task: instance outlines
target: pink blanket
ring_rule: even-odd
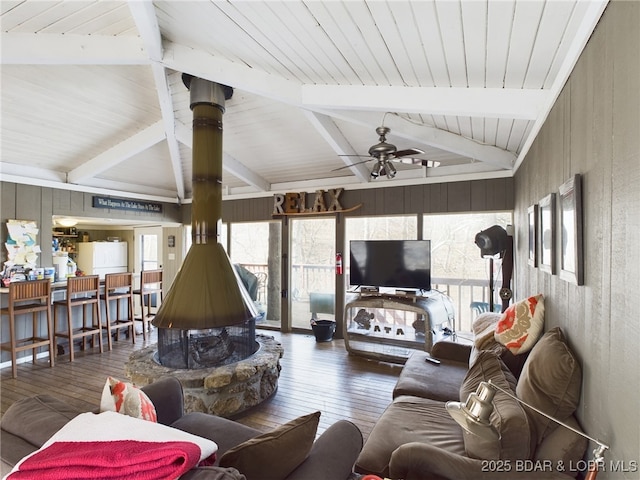
[[[215,460],[216,444],[210,440],[159,424],[108,411],[100,414],[84,413],[74,418],[55,434],[38,450],[20,461],[4,480],[20,480],[25,479],[42,480],[93,479],[160,480],[175,479],[197,465],[211,465]]]
[[[123,440],[106,442],[56,442],[28,458],[20,465],[20,469],[9,476],[9,480],[34,479],[42,480],[101,479],[176,479],[199,463],[201,451],[195,443],[180,441],[161,443]]]

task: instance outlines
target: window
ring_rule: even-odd
[[[457,313],[457,329],[470,331],[472,318],[471,302],[477,301],[485,303],[489,302],[488,290],[489,270],[489,261],[480,257],[480,250],[474,243],[475,235],[493,225],[506,226],[513,223],[511,211],[490,213],[440,214],[423,216],[423,238],[431,240],[432,253],[431,258],[432,265],[431,270],[433,288],[440,290],[452,297]],[[494,281],[501,281],[501,262],[497,260],[494,264]],[[496,297],[495,303],[501,306],[501,301]],[[499,287],[494,291],[497,295]]]

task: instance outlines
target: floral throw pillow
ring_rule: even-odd
[[[510,306],[502,315],[496,326],[494,334],[495,339],[515,355],[528,352],[534,345],[542,334],[544,326],[544,302],[543,295],[539,294],[528,298]]]
[[[113,411],[136,418],[147,420],[153,422],[157,422],[157,417],[155,407],[149,398],[143,391],[132,384],[109,377],[108,378],[104,387],[100,404],[100,412]]]

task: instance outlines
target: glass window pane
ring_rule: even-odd
[[[352,240],[413,240],[417,239],[417,218],[414,214],[405,216],[388,216],[366,217],[351,217],[346,219],[345,230],[345,237],[346,241],[345,250],[346,254],[343,254],[343,264],[345,265],[346,285],[349,285],[350,266],[349,243]]]
[[[291,270],[290,295],[291,307],[290,311],[292,326],[296,328],[310,329],[310,318],[335,320],[335,219],[315,219],[291,219]]]
[[[470,331],[474,312],[471,307],[471,302],[489,303],[489,260],[481,257],[479,248],[474,242],[476,234],[494,225],[506,226],[512,224],[512,212],[488,212],[481,213],[424,215],[423,238],[431,240],[432,253],[431,257],[432,267],[431,271],[433,288],[443,291],[453,299],[456,310],[459,330]],[[501,285],[500,259],[494,262],[494,281],[499,285],[495,290],[495,305],[502,306],[497,294]]]
[[[228,228],[223,228],[222,235],[225,239],[229,231],[231,240],[230,247],[230,258],[232,263],[236,265],[248,291],[256,303],[259,312],[263,315],[259,322],[271,326],[280,327],[281,323],[281,223],[278,221],[268,222],[231,223]]]
[[[153,235],[145,234],[141,236],[142,262],[142,270],[154,270],[159,268],[158,255],[158,235]]]

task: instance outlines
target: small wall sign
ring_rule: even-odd
[[[345,212],[351,212],[362,206],[361,204],[348,208],[343,208],[340,202],[339,198],[344,189],[339,187],[338,189],[318,190],[314,193],[313,202],[307,202],[307,192],[295,192],[283,194],[275,194],[274,199],[273,216],[301,215],[312,215]]]
[[[95,208],[112,209],[134,211],[152,213],[162,213],[163,209],[162,204],[153,202],[147,202],[135,200],[117,199],[99,196],[92,196],[92,206]]]

